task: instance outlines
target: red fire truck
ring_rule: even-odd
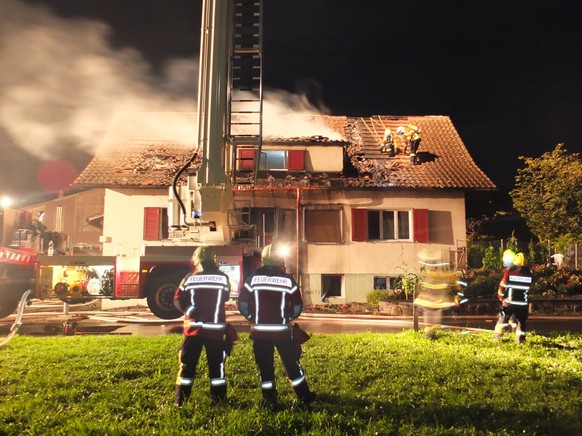
[[[44,299],[57,298],[72,305],[98,299],[146,299],[151,312],[162,319],[175,319],[181,314],[173,305],[173,295],[180,281],[192,267],[190,259],[195,247],[174,247],[166,253],[162,251],[134,257],[116,256],[62,255],[54,247],[54,241],[42,231],[32,230],[30,224],[26,224],[26,213],[4,209],[2,213],[2,228],[25,224],[27,228],[16,230],[10,244],[0,244],[0,318],[13,313],[26,289],[32,290],[30,298]],[[234,298],[239,288],[243,264],[243,248],[239,246],[216,246],[221,269],[229,275]]]

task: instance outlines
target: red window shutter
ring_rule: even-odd
[[[357,242],[367,241],[367,235],[368,231],[367,226],[367,209],[352,209],[352,241]]]
[[[288,162],[288,171],[305,171],[305,150],[287,150]]]
[[[243,149],[239,148],[237,151],[238,155],[238,170],[254,170],[255,166],[255,162],[256,150],[254,149]]]
[[[160,239],[160,229],[161,217],[160,208],[152,207],[144,207],[144,215],[143,238],[146,241],[155,241]]]
[[[415,242],[424,243],[429,242],[429,230],[428,209],[413,209],[413,229],[414,233],[413,237]]]

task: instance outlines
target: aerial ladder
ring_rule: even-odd
[[[248,208],[235,204],[232,198],[231,187],[237,185],[254,185],[260,165],[263,123],[262,46],[262,0],[203,0],[199,74],[198,83],[198,113],[197,146],[191,160],[176,174],[173,185],[170,189],[169,225],[171,237],[197,240],[200,229],[205,223],[202,217],[201,189],[221,189],[224,200],[228,226],[232,231],[252,234],[252,227],[248,223]],[[178,187],[180,178],[185,172],[188,184]],[[200,162],[200,170],[195,169]]]

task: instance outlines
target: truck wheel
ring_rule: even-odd
[[[147,299],[148,306],[153,314],[162,319],[174,319],[179,317],[183,314],[173,305],[173,299],[175,292],[179,285],[181,278],[170,275],[166,275],[154,279],[148,284]]]
[[[6,317],[15,312],[16,309],[22,296],[23,295],[19,293],[15,293],[15,295],[9,296],[0,296],[0,318]]]

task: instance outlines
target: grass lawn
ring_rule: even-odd
[[[208,382],[205,357],[201,362],[191,401],[179,410],[172,405],[181,335],[151,337],[127,336],[16,337],[0,351],[0,435],[129,435],[180,434],[263,435],[312,434],[320,435],[401,434],[419,435],[480,434],[527,434],[582,435],[582,334],[529,335],[527,344],[518,347],[509,337],[500,343],[494,341],[491,334],[463,334],[456,332],[439,332],[435,341],[424,339],[421,333],[408,330],[397,334],[357,334],[315,335],[304,346],[302,361],[308,380],[319,399],[309,406],[297,405],[277,357],[278,385],[282,409],[275,412],[259,407],[260,389],[249,336],[242,334],[227,362],[229,401],[225,404],[214,405],[208,397]]]

